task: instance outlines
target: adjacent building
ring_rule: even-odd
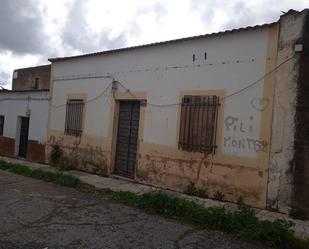
[[[45,148],[47,132],[48,114],[48,105],[50,78],[50,65],[45,66],[41,66],[14,70],[12,85],[12,90],[0,90],[0,155],[7,156],[24,158],[30,161],[45,162]]]
[[[17,91],[26,90],[49,90],[50,82],[50,65],[44,65],[40,66],[32,67],[18,69],[14,70],[13,74],[12,85],[12,90],[14,91],[19,90]]]

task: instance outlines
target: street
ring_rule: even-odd
[[[186,225],[158,216],[147,214],[137,209],[114,203],[106,199],[77,191],[77,190],[16,175],[0,170],[0,249],[28,249],[92,248],[137,248],[172,249],[176,248],[193,249],[217,249],[262,249],[263,247],[239,241],[231,236],[220,232],[198,230]]]

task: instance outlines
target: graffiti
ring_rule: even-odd
[[[247,124],[243,121],[238,118],[239,117],[228,116],[227,118],[226,116],[224,123],[225,123],[225,127],[227,131],[238,131],[244,133],[252,132],[253,130],[253,122],[248,124]],[[249,118],[250,121],[253,121],[255,117],[251,116]]]
[[[265,141],[257,140],[249,138],[234,139],[234,138],[227,136],[229,137],[224,137],[224,147],[228,147],[237,148],[241,150],[253,150],[256,152],[267,152],[268,143]]]
[[[223,137],[223,146],[227,148],[233,148],[234,150],[241,151],[267,152],[268,142],[254,138],[255,136],[254,117],[250,115],[248,119],[243,118],[243,119],[233,116],[229,116],[224,119],[225,130],[229,133]]]
[[[250,102],[251,106],[256,110],[260,112],[264,111],[268,106],[269,104],[269,99],[263,98],[259,99],[261,98],[253,98]]]

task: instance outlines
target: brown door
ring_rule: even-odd
[[[118,126],[117,139],[116,151],[115,166],[115,173],[124,176],[134,178],[135,169],[136,163],[137,151],[138,131],[139,127],[140,107],[140,101],[120,101],[119,114]]]

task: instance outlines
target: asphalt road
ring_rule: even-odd
[[[197,230],[183,224],[157,216],[148,214],[136,209],[113,203],[103,198],[79,192],[74,189],[60,186],[16,175],[0,170],[0,248],[7,249],[34,249],[91,248],[115,248],[124,249],[133,248],[175,249],[179,248],[190,249],[262,249],[262,247],[242,242],[224,233],[202,230]]]

